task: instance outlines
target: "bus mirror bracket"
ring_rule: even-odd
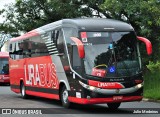
[[[85,56],[84,46],[82,42],[81,43],[81,39],[80,41],[79,39],[75,37],[71,37],[71,40],[74,41],[77,46],[78,49],[78,53],[80,58],[84,58]]]
[[[146,38],[137,36],[138,40],[143,41],[141,42],[145,43],[148,56],[149,55],[153,54],[152,53],[152,45],[150,41]]]

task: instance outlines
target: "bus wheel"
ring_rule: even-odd
[[[67,90],[65,86],[63,86],[61,90],[61,92],[60,96],[62,104],[65,108],[69,108],[70,104],[69,100],[68,99],[68,95],[69,95]]]
[[[26,99],[27,97],[26,91],[23,81],[20,86],[21,95],[23,99]]]
[[[110,110],[111,109],[118,109],[121,103],[107,103],[107,104]]]

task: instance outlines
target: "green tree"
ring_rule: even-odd
[[[68,18],[87,17],[93,17],[91,16],[100,17],[104,16],[111,17],[99,6],[104,3],[104,0],[17,0],[15,4],[10,4],[4,9],[0,12],[0,14],[3,14],[4,12],[4,18],[5,16],[6,20],[1,26],[0,24],[0,30],[4,30],[12,33],[14,32],[14,35],[19,33],[19,31],[27,32],[29,31],[45,24],[53,22],[61,19]]]
[[[19,34],[20,31],[27,32],[45,24],[49,23],[65,18],[70,18],[83,17],[81,16],[88,17],[96,17],[111,18],[124,21],[131,24],[134,28],[138,35],[146,37],[151,41],[154,46],[153,45],[153,50],[154,50],[152,55],[149,59],[151,59],[153,61],[160,60],[160,53],[159,49],[160,45],[160,38],[159,34],[160,26],[160,1],[158,0],[130,0],[132,1],[126,0],[17,0],[15,4],[11,4],[9,5],[3,10],[0,13],[1,14],[5,13],[6,21],[1,25],[0,26],[0,31],[4,31],[7,33],[11,33],[13,36]],[[145,58],[146,54],[144,44],[141,45],[143,45],[143,49],[141,49],[142,53],[144,57]],[[148,59],[143,59],[147,62],[144,63],[148,64]]]
[[[2,13],[0,14],[5,13],[6,20],[0,28],[0,29],[4,30],[4,26],[6,30],[15,32],[22,31],[27,32],[38,27],[48,23],[52,22],[65,18],[72,18],[84,16],[91,16],[92,14],[90,10],[89,10],[85,7],[80,7],[82,6],[78,4],[74,4],[77,2],[73,2],[70,0],[16,0],[18,1],[14,4],[11,4],[7,6],[7,8],[0,12]],[[8,30],[8,29],[12,29],[13,30]]]
[[[9,34],[5,34],[4,32],[0,32],[0,52],[2,48],[6,41],[7,42],[11,37],[11,35]]]
[[[158,0],[105,0],[105,2],[102,6],[101,4],[101,8],[109,14],[112,18],[124,21],[130,23],[134,28],[138,35],[146,37],[151,40],[153,46],[153,50],[154,50],[152,55],[149,59],[150,59],[153,61],[159,60],[160,58],[160,32],[159,34],[160,28],[160,9],[159,11],[160,5],[160,1]],[[145,49],[143,49],[141,48],[143,58],[146,64],[148,63],[148,59],[146,59],[145,58],[146,54]],[[144,46],[143,48],[145,48]]]

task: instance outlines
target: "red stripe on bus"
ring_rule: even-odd
[[[36,30],[33,30],[21,36],[14,38],[13,38],[9,41],[12,42],[19,40],[28,39],[28,38],[40,35]]]
[[[32,91],[26,90],[26,94],[35,96],[47,98],[51,99],[55,99],[59,100],[59,98],[60,100],[59,95],[55,94],[51,94],[39,92]]]
[[[12,91],[16,93],[20,93],[20,89],[11,88]]]
[[[125,87],[121,84],[117,82],[101,82],[90,80],[88,81],[89,85],[94,86],[99,88],[108,89],[121,89]]]
[[[141,101],[143,97],[141,96],[125,96],[125,98],[124,96],[122,100],[113,100],[113,96],[112,98],[93,98],[89,99],[83,98],[69,97],[69,101],[72,102],[80,104],[96,104],[107,103],[122,102],[137,101]]]

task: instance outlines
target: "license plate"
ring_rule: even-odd
[[[113,100],[122,100],[123,98],[123,96],[113,96]]]

